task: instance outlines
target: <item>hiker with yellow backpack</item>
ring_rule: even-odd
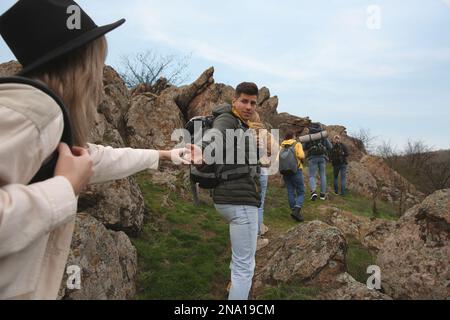
[[[303,222],[304,218],[301,212],[304,203],[305,191],[303,172],[303,160],[306,158],[303,150],[302,144],[295,139],[295,133],[292,131],[288,131],[285,136],[280,148],[279,159],[279,170],[283,177],[287,191],[289,204],[291,211],[291,217],[297,221]]]

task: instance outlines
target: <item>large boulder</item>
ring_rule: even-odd
[[[138,235],[142,228],[144,217],[145,206],[142,194],[138,185],[133,177],[123,179],[102,184],[91,185],[80,195],[79,202],[79,210],[89,213],[109,228],[118,231],[123,231],[132,236]],[[103,113],[96,113],[95,125],[91,131],[89,137],[91,143],[109,146],[116,148],[123,148],[126,146],[119,132]]]
[[[104,69],[103,78],[104,92],[102,101],[98,108],[99,113],[103,114],[109,124],[113,125],[113,128],[118,130],[122,136],[125,134],[125,124],[124,115],[128,112],[130,101],[130,93],[120,76],[111,66],[106,66]]]
[[[348,163],[347,178],[347,188],[351,191],[358,194],[365,196],[369,198],[374,198],[378,189],[377,181],[372,175],[370,171],[364,165],[359,162],[353,161]]]
[[[189,105],[187,112],[187,119],[190,119],[196,116],[200,116],[209,115],[212,113],[212,109],[216,106],[225,103],[231,104],[235,91],[233,87],[222,84],[217,84],[213,83],[207,87],[205,91],[195,97]]]
[[[421,192],[417,190],[415,186],[408,181],[397,172],[389,167],[382,158],[369,155],[363,155],[359,161],[350,161],[348,166],[347,177],[347,186],[349,190],[353,192],[375,200],[380,200],[388,202],[395,205],[400,215],[409,208],[419,203],[425,197]]]
[[[329,208],[329,215],[328,220],[330,224],[338,228],[344,235],[353,237],[354,238],[367,248],[377,253],[383,246],[384,241],[390,236],[395,229],[396,223],[392,221],[380,219],[372,219],[362,216],[358,216],[352,213],[335,208]]]
[[[342,273],[336,277],[336,282],[341,285],[338,288],[324,291],[323,293],[319,295],[319,298],[325,300],[392,300],[392,298],[387,295],[375,290],[368,289],[367,286],[355,280],[352,276],[347,273]]]
[[[173,86],[169,82],[165,77],[161,77],[161,78],[157,80],[154,84],[150,85],[145,83],[141,83],[131,89],[130,93],[133,95],[144,94],[157,97],[158,96],[165,90]]]
[[[214,68],[210,68],[203,73],[198,79],[191,84],[179,88],[174,86],[170,86],[161,91],[159,95],[151,92],[143,92],[144,87],[135,90],[131,100],[131,104],[128,112],[125,118],[126,126],[126,139],[130,146],[134,148],[167,149],[173,148],[180,141],[172,141],[172,135],[175,129],[183,129],[186,122],[186,118],[189,112],[188,107],[194,98],[204,92],[213,81]],[[153,90],[151,87],[146,89]]]
[[[298,136],[303,136],[306,132],[306,128],[308,128],[311,122],[311,121],[308,117],[304,118],[296,116],[291,115],[287,113],[282,113],[269,117],[264,116],[263,112],[261,118],[269,123],[270,123],[270,128],[275,128],[280,130],[280,139],[282,139],[288,131],[292,131]],[[276,103],[278,104],[278,100]]]
[[[361,158],[360,162],[371,174],[377,182],[377,195],[381,200],[390,202],[398,206],[400,212],[404,212],[407,209],[423,201],[424,195],[416,189],[416,187],[394,170],[389,167],[385,161],[381,158],[369,155],[365,155]]]
[[[254,279],[254,294],[257,296],[264,288],[275,286],[280,283],[311,283],[321,287],[325,287],[332,286],[337,276],[347,270],[345,257],[347,249],[347,244],[345,238],[338,229],[320,221],[314,221],[299,225],[291,229],[286,233],[273,241],[269,245],[258,252],[257,263],[257,268]]]
[[[100,113],[96,113],[93,125],[91,130],[89,133],[88,140],[90,143],[108,146],[115,148],[121,148],[126,147],[122,136],[113,124],[109,123],[104,114]]]
[[[78,266],[81,270],[81,290],[70,290],[66,288],[67,276],[66,274],[63,280],[63,285],[60,291],[60,298],[71,300],[121,300],[134,298],[136,290],[137,262],[137,255],[136,250],[126,235],[122,232],[116,232],[107,230],[103,225],[90,215],[82,213],[77,215],[75,231],[73,237],[71,250],[67,264],[67,266]]]
[[[382,272],[382,286],[387,294],[397,299],[450,299],[450,293],[450,209],[450,189],[435,192],[420,204],[408,210],[398,222],[399,226],[384,243],[377,257],[377,263],[380,267]]]
[[[167,150],[175,146],[177,142],[172,141],[171,137],[174,130],[184,128],[184,118],[179,108],[173,100],[164,94],[167,90],[158,98],[153,97],[149,97],[143,94],[133,96],[131,102],[131,106],[126,116],[127,136],[127,141],[132,148],[145,149],[160,149]]]
[[[145,205],[142,193],[134,177],[130,177],[123,179],[101,184],[91,185],[81,195],[79,199],[79,210],[90,214],[96,218],[110,229],[117,231],[123,231],[131,236],[138,236],[143,226],[145,210]]]

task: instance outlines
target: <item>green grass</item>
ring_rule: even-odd
[[[151,184],[149,176],[144,173],[136,177],[144,196],[146,208],[149,213],[140,237],[131,240],[137,249],[139,274],[137,299],[173,299],[178,300],[227,299],[226,287],[230,277],[229,264],[231,256],[229,240],[228,226],[210,203],[195,207],[190,200],[181,198],[177,192],[169,192],[165,188]],[[270,228],[269,236],[275,237],[298,224],[290,216],[285,188],[269,184],[266,201],[264,221]],[[327,205],[350,211],[357,215],[372,216],[372,200],[349,194],[346,198],[330,195],[329,200],[312,202],[306,197],[303,211],[306,221],[318,220],[327,221],[327,211],[319,210],[320,206]],[[357,280],[364,283],[367,279],[366,268],[374,262],[372,254],[354,239],[348,239],[349,248],[347,257],[348,271]],[[317,289],[295,284],[282,284],[276,287],[265,290],[257,299],[309,300],[317,295]],[[386,203],[379,203],[379,218],[390,219],[396,218],[393,208]],[[176,188],[183,188],[181,182]]]
[[[353,212],[355,214],[367,217],[374,218],[378,218],[388,220],[396,220],[400,217],[397,214],[393,205],[387,202],[377,201],[378,213],[374,214],[373,211],[373,200],[358,196],[349,193],[343,198],[338,199],[334,205],[334,206],[340,209]]]
[[[145,198],[146,206],[149,211],[149,218],[140,237],[132,240],[137,249],[139,266],[138,293],[137,299],[215,299],[224,298],[216,287],[221,288],[224,293],[229,277],[229,255],[228,226],[216,212],[214,208],[206,206],[196,207],[187,201],[178,198],[175,193],[169,195],[170,208],[163,207],[161,199],[168,194],[164,189],[151,184],[145,175],[139,175],[138,181]]]
[[[347,261],[348,273],[354,278],[358,281],[365,284],[369,276],[366,272],[368,267],[375,264],[376,257],[366,248],[362,246],[360,242],[356,240],[351,238],[347,238],[348,248],[347,257]]]
[[[276,287],[270,288],[265,289],[263,293],[258,296],[257,300],[315,300],[319,293],[319,291],[317,288],[311,287],[306,287],[299,284],[281,284]]]

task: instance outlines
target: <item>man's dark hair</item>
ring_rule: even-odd
[[[252,96],[258,96],[259,90],[256,84],[255,83],[247,82],[243,82],[237,86],[235,96],[236,98],[240,97],[241,94],[246,94]]]
[[[285,134],[285,136],[284,140],[289,140],[294,139],[295,135],[294,131],[290,130]]]

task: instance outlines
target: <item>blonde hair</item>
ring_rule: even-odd
[[[33,73],[30,77],[37,79],[43,82],[56,94],[61,98],[68,111],[72,126],[72,131],[75,145],[85,147],[87,143],[89,132],[94,119],[96,110],[101,101],[103,89],[103,69],[107,51],[107,42],[104,36],[46,65]]]

